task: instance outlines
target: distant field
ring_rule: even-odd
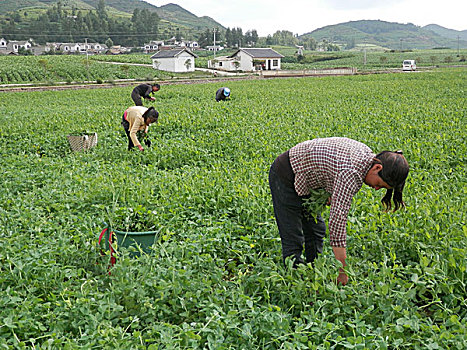
[[[96,81],[112,81],[120,79],[135,79],[139,80],[170,79],[174,77],[204,77],[210,75],[198,72],[181,74],[158,71],[149,66],[152,62],[151,58],[152,54],[131,54],[127,55],[100,55],[90,56],[88,61],[84,55],[78,56],[0,56],[0,84],[37,83],[71,82]],[[396,52],[381,52],[367,51],[366,56],[366,63],[364,65],[365,53],[356,51],[330,52],[305,51],[306,63],[290,63],[296,60],[294,48],[276,47],[275,49],[285,56],[282,63],[282,69],[298,70],[343,67],[356,67],[360,71],[369,71],[381,69],[400,68],[404,59],[415,59],[419,68],[427,67],[461,65],[467,67],[467,50],[460,50],[459,57],[456,50],[422,50],[404,53]],[[208,60],[214,58],[214,54],[207,52],[199,52],[199,57],[195,61],[196,67],[207,68]],[[216,54],[220,56],[232,54],[235,50],[223,50]],[[129,63],[121,65],[108,64],[104,62]],[[130,64],[143,64],[148,66],[134,66]]]
[[[362,51],[323,52],[306,52],[305,55],[317,62],[303,63],[282,63],[282,69],[306,69],[319,68],[342,67],[355,67],[362,71],[367,70],[391,68],[401,68],[403,60],[408,59],[415,59],[418,67],[426,67],[456,65],[460,65],[467,66],[467,50],[463,49],[459,53],[457,57],[457,50],[416,50],[409,52],[394,52],[370,51],[366,52]],[[365,62],[365,54],[366,56],[366,65]]]
[[[387,74],[239,81],[229,82],[233,100],[219,104],[213,100],[218,83],[167,86],[156,94],[154,105],[160,112],[159,123],[150,127],[151,146],[142,153],[126,151],[126,138],[120,123],[123,111],[132,104],[131,87],[103,89],[31,92],[0,92],[0,271],[0,347],[6,349],[260,349],[347,350],[467,349],[467,216],[466,68],[433,70],[416,74]],[[315,265],[286,270],[281,261],[281,244],[274,218],[267,178],[269,168],[276,156],[305,139],[343,135],[364,142],[375,151],[402,149],[412,167],[403,193],[407,208],[394,213],[384,213],[380,201],[383,193],[364,186],[353,201],[348,224],[348,258],[349,284],[343,288],[335,284],[338,266],[326,236],[324,252]],[[132,259],[127,250],[118,247],[117,264],[108,272],[109,255],[102,256],[96,241],[105,221],[124,231],[133,223],[158,232],[151,253]],[[65,135],[86,132],[98,132],[98,146],[84,153],[72,153]]]
[[[150,80],[157,79],[169,79],[176,76],[185,77],[193,77],[206,76],[206,74],[197,72],[193,73],[174,74],[155,70],[150,66],[137,66],[129,64],[115,64],[101,63],[100,61],[127,63],[151,64],[150,55],[92,56],[87,60],[85,55],[79,56],[72,55],[68,56],[0,56],[0,84],[12,84],[29,83],[38,84],[42,83],[51,84],[59,82],[77,83],[87,81],[111,82],[115,80],[122,79]]]

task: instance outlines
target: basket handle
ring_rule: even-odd
[[[114,249],[112,245],[112,244],[114,240],[113,238],[114,234],[113,232],[108,225],[104,223],[106,226],[101,232],[98,239],[98,244],[101,245],[101,241],[106,234],[108,230],[109,231],[108,238],[108,243],[110,251],[110,266],[113,266],[116,262],[116,258],[114,255]],[[101,248],[101,255],[105,255],[104,251]]]

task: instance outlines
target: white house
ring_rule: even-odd
[[[80,44],[76,43],[61,43],[58,47],[58,49],[64,53],[72,53],[79,52],[80,48]]]
[[[181,47],[187,47],[191,49],[198,49],[199,47],[199,45],[197,41],[186,41],[184,40],[180,42],[177,44]]]
[[[270,48],[240,48],[233,54],[228,58],[232,58],[240,63],[238,70],[245,71],[272,70],[281,70],[281,60],[284,56],[274,50]]]
[[[31,47],[31,49],[32,53],[37,56],[40,55],[49,53],[51,51],[51,47],[46,45],[35,45]]]
[[[173,72],[191,72],[195,70],[195,63],[194,59],[198,57],[198,56],[189,50],[185,48],[178,48],[174,49],[168,50],[163,50],[159,51],[150,58],[153,60],[153,67],[158,70],[168,71]]]
[[[224,49],[224,47],[220,45],[210,45],[205,48],[209,51],[220,51]]]
[[[20,48],[24,48],[26,50],[30,50],[32,46],[32,44],[28,41],[9,41],[7,44],[7,49],[13,52],[17,53]]]
[[[164,46],[164,41],[151,41],[148,43],[144,44],[142,48],[145,53],[156,52],[162,46]]]
[[[1,39],[0,37],[0,49],[6,49],[7,47],[7,40],[2,37]]]
[[[220,56],[210,60],[208,62],[208,68],[226,71],[235,71],[240,69],[240,62],[236,60],[237,59],[232,57],[226,56]]]

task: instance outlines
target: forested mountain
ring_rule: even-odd
[[[454,30],[450,29],[434,24],[430,24],[423,27],[423,29],[431,30],[432,31],[444,37],[449,38],[456,40],[459,38],[459,40],[462,40],[467,41],[467,30],[459,31]]]
[[[360,44],[371,44],[383,47],[389,49],[427,49],[439,47],[446,47],[457,48],[457,41],[449,37],[445,37],[434,31],[419,27],[413,24],[404,24],[388,22],[377,20],[363,20],[361,21],[354,21],[323,27],[300,36],[301,39],[312,37],[319,42],[323,40],[344,46],[344,48],[350,49]],[[467,41],[461,39],[460,47],[467,47]]]
[[[215,28],[226,29],[210,17],[198,17],[190,12],[175,4],[169,4],[158,7],[141,0],[9,0],[1,0],[0,5],[0,35],[6,38],[19,40],[33,38],[36,42],[57,41],[81,41],[85,38],[102,42],[109,38],[116,44],[127,45],[141,44],[148,40],[165,40],[174,36],[194,40],[207,28]]]

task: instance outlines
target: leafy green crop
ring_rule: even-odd
[[[133,103],[130,97],[131,87],[87,90],[0,93],[0,186],[0,349],[335,349],[467,349],[466,261],[467,216],[466,69],[458,68],[408,74],[387,74],[335,77],[235,81],[228,84],[232,91],[232,101],[216,104],[214,96],[219,84],[166,85],[156,96],[155,107],[160,113],[158,124],[149,126],[152,145],[143,152],[127,151],[127,139],[120,124],[122,112]],[[407,209],[386,214],[379,202],[384,193],[365,186],[354,198],[348,221],[348,286],[336,286],[337,264],[326,237],[323,255],[312,265],[290,270],[282,265],[280,239],[275,222],[267,179],[269,167],[278,154],[307,139],[330,136],[347,136],[365,143],[375,151],[402,149],[412,168],[403,194]],[[97,240],[103,221],[119,226],[154,225],[158,233],[151,253],[132,258],[129,250],[121,249],[116,264],[109,270],[109,256],[101,256]],[[98,145],[85,153],[72,153],[65,135],[81,131],[98,132]]]
[[[323,189],[310,189],[310,194],[303,201],[303,207],[304,205],[306,215],[311,216],[309,217],[315,218],[322,213],[325,209],[327,202],[330,197],[329,193],[328,193]]]

